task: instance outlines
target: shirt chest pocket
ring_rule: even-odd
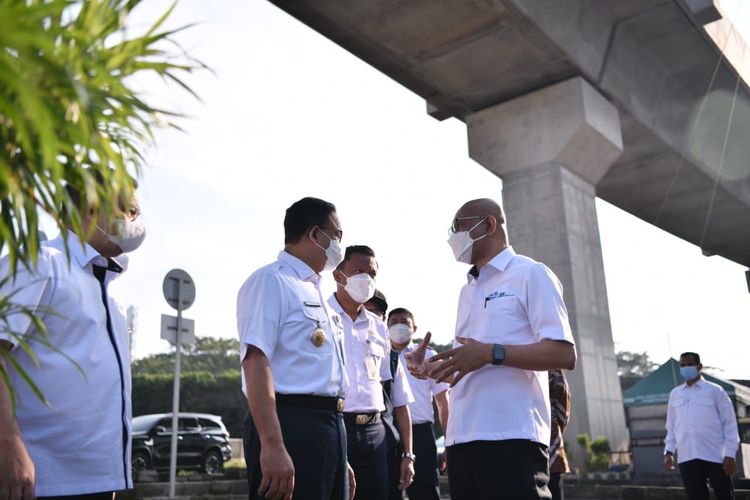
[[[706,408],[715,406],[714,405],[713,397],[707,396],[694,397],[696,398],[691,399],[691,402],[702,409],[706,409]]]
[[[365,366],[368,380],[373,381],[380,380],[380,371],[385,355],[385,349],[378,343],[371,341],[367,343],[365,361]]]
[[[302,324],[299,329],[302,349],[309,352],[322,353],[331,351],[332,347],[332,339],[327,317],[323,308],[318,307],[303,306]]]
[[[518,329],[519,324],[522,325],[526,324],[524,312],[520,302],[515,295],[503,295],[505,296],[494,297],[490,296],[485,299],[483,312],[487,327],[483,329],[487,337],[486,340],[493,340],[514,343],[515,340],[519,343],[528,343],[526,338],[513,339],[513,332]]]

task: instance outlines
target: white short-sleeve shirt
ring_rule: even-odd
[[[24,441],[35,468],[36,496],[66,496],[120,490],[132,487],[130,457],[131,390],[129,338],[125,311],[108,292],[108,305],[111,321],[109,326],[99,281],[92,274],[92,265],[107,266],[107,260],[70,232],[68,236],[69,261],[61,237],[41,243],[37,269],[30,271],[19,267],[16,281],[7,283],[1,292],[11,296],[11,302],[29,307],[41,314],[48,333],[49,342],[55,349],[48,348],[26,315],[14,314],[8,317],[9,329],[0,324],[0,338],[13,344],[12,353],[18,363],[30,376],[50,403],[49,408],[35,396],[20,375],[8,364],[11,382],[18,396],[16,416]],[[19,337],[28,343],[39,360],[39,367],[18,344]],[[107,271],[105,277],[105,287],[120,273]],[[124,272],[127,265],[127,256],[114,259]],[[8,276],[8,260],[0,261],[2,277]]]
[[[295,394],[344,397],[348,384],[344,368],[343,339],[343,329],[340,317],[328,307],[321,293],[320,275],[298,258],[282,250],[276,262],[258,269],[248,278],[239,291],[237,302],[237,319],[240,344],[240,361],[244,360],[249,344],[261,350],[269,360],[276,392],[282,394]],[[242,372],[242,391],[247,395],[247,380]],[[320,343],[319,329],[325,334]]]
[[[413,394],[414,400],[409,406],[412,422],[412,424],[434,423],[433,397],[449,389],[449,384],[445,383],[438,383],[433,378],[421,379],[417,379],[405,369],[409,385]],[[407,366],[406,354],[415,351],[419,345],[412,343],[404,348],[400,354],[399,367]],[[427,348],[425,356],[428,359],[437,354],[434,350]]]
[[[346,314],[334,295],[329,298],[330,307],[342,317],[344,328],[344,345],[347,362],[346,369],[350,384],[346,397],[344,411],[355,413],[371,413],[384,411],[385,407],[381,382],[392,379],[389,360],[390,354],[390,342],[386,326],[380,318],[363,307],[355,321]],[[405,376],[401,370],[394,381],[392,393],[392,400],[394,408],[406,405],[414,399]]]
[[[697,459],[722,464],[724,457],[735,457],[740,442],[735,411],[726,391],[720,386],[702,378],[691,386],[686,383],[676,387],[670,392],[666,425],[667,433],[665,444],[665,451],[676,452],[679,463]]]
[[[517,254],[509,246],[496,256],[475,276],[474,268],[469,272],[467,283],[460,292],[455,336],[472,338],[482,342],[509,345],[526,345],[549,339],[574,343],[560,282],[546,266],[531,259]],[[546,371],[537,372],[504,366],[487,365],[467,375],[451,390],[450,409],[446,446],[479,440],[526,439],[548,445],[550,440],[550,404],[548,394],[548,376]]]

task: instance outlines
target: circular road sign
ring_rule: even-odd
[[[179,311],[187,310],[193,303],[195,299],[196,289],[193,281],[189,274],[181,269],[173,269],[166,274],[163,283],[163,290],[164,296],[169,305]],[[178,308],[178,299],[181,305]]]

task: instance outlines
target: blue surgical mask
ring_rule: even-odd
[[[685,380],[691,380],[695,379],[698,375],[698,370],[697,366],[684,366],[680,368],[680,372]]]

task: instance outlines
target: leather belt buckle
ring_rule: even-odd
[[[344,399],[340,398],[337,399],[336,407],[336,411],[339,412],[343,412],[344,408]]]
[[[358,414],[355,421],[357,425],[364,425],[368,423],[370,419],[370,416],[365,414]]]

